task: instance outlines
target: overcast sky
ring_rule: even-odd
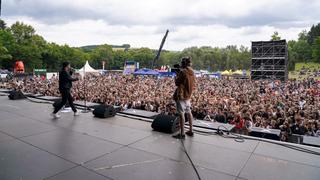
[[[274,31],[278,31],[281,37],[288,40],[297,39],[298,33],[305,29],[309,30],[312,24],[320,23],[320,0],[315,0],[2,0],[2,18],[10,25],[18,20],[33,26],[39,34],[49,41],[72,46],[79,46],[95,44],[110,44],[119,45],[127,43],[134,47],[141,47],[158,48],[166,29],[170,31],[164,48],[170,50],[179,50],[192,46],[216,46],[223,47],[227,45],[244,45],[249,47],[251,41],[260,40],[269,40]]]

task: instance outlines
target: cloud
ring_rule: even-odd
[[[276,0],[230,0],[226,1],[218,0],[199,0],[195,1],[191,0],[136,0],[138,1],[124,0],[119,1],[113,0],[54,0],[13,0],[4,2],[3,14],[7,16],[28,16],[48,24],[64,23],[75,20],[83,19],[102,20],[110,24],[123,25],[129,26],[132,25],[156,25],[160,24],[189,25],[202,25],[223,24],[229,26],[238,27],[252,25],[256,25],[275,24],[281,22],[296,21],[310,19],[314,20],[320,17],[320,4],[315,0],[308,1],[308,3],[302,0],[284,0],[280,1]]]
[[[164,48],[168,49],[179,50],[189,46],[225,46],[231,44],[250,46],[250,41],[257,40],[268,40],[274,31],[279,31],[280,35],[288,40],[297,38],[298,33],[305,29],[309,29],[312,24],[319,23],[320,11],[320,2],[316,0],[310,0],[306,2],[302,0],[227,0],[174,0],[139,0],[135,1],[127,0],[54,0],[12,0],[3,2],[3,17],[9,25],[19,20],[34,26],[38,33],[50,41],[73,46],[108,43],[113,44],[121,44],[128,43],[135,47],[145,47],[158,48],[166,29],[171,30]]]

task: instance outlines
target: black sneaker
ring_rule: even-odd
[[[194,135],[195,134],[191,131],[189,131],[185,133],[187,135],[193,137]]]
[[[180,133],[175,135],[174,135],[171,137],[178,139],[185,139],[185,135],[181,135]]]

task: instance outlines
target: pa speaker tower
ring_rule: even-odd
[[[263,79],[272,80],[277,80],[286,81],[288,78],[288,68],[287,70],[288,62],[288,50],[286,40],[280,40],[278,41],[262,41],[252,42],[252,54],[251,77],[252,80],[265,80]]]

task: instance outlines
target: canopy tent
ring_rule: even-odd
[[[232,75],[232,70],[228,70],[230,71],[226,70],[222,72],[221,71],[221,75],[227,75],[225,76]]]
[[[233,74],[239,75],[243,75],[243,71],[241,70],[237,70],[231,74],[235,75]]]
[[[84,73],[99,73],[99,71],[94,69],[89,65],[88,61],[86,61],[85,65],[80,69],[77,71],[79,74],[84,75]]]
[[[214,73],[205,74],[211,78],[213,78],[220,79],[221,77],[221,73],[219,72],[212,72]]]
[[[162,76],[172,76],[170,77],[175,76],[176,76],[176,73],[174,72],[159,72],[159,75]]]
[[[154,70],[150,69],[143,68],[145,69],[141,69],[133,73],[135,75],[153,75],[158,76],[159,74],[160,73]]]

